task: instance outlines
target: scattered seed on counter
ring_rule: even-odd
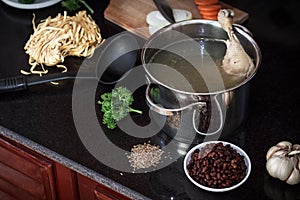
[[[134,171],[140,169],[144,169],[157,166],[161,161],[162,155],[164,152],[165,151],[161,150],[159,146],[152,145],[148,143],[143,143],[145,144],[140,144],[134,145],[129,156],[128,154],[127,157],[129,160],[131,167],[135,168],[134,169]]]
[[[244,157],[240,154],[228,144],[224,146],[221,142],[213,144],[207,144],[204,148],[195,150],[191,155],[191,159],[188,164],[187,168],[191,177],[197,182],[202,185],[213,188],[225,188],[230,187],[238,183],[243,180],[246,174],[247,167],[244,160]]]

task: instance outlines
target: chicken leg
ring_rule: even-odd
[[[233,11],[228,9],[221,9],[218,14],[218,21],[222,27],[227,33],[229,38],[226,42],[227,49],[224,57],[222,62],[222,66],[224,69],[226,73],[233,75],[241,76],[246,77],[250,76],[255,68],[252,60],[243,48],[234,32],[232,27],[233,19]]]

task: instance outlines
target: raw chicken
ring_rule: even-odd
[[[250,76],[255,68],[252,60],[242,47],[237,37],[234,32],[232,27],[233,19],[233,11],[228,9],[221,9],[218,14],[218,20],[222,27],[227,33],[229,38],[226,42],[226,44],[227,48],[226,53],[222,62],[222,66],[224,69],[226,73],[233,75],[241,76],[246,77]]]

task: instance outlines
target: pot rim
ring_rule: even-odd
[[[210,24],[219,28],[221,28],[221,25],[216,21],[212,20],[196,19],[191,19],[193,20],[188,20],[177,22],[173,24],[168,25],[160,29],[156,32],[150,36],[150,37],[145,43],[142,49],[141,54],[142,65],[148,76],[150,77],[151,81],[153,81],[158,84],[163,86],[175,92],[191,95],[215,95],[223,93],[237,89],[249,82],[255,75],[261,63],[261,57],[262,57],[260,48],[253,38],[251,33],[248,30],[248,29],[241,25],[237,24],[233,24],[233,28],[235,32],[237,32],[247,39],[253,46],[255,50],[256,58],[257,58],[255,62],[255,69],[251,75],[241,82],[232,87],[225,89],[217,91],[207,92],[193,92],[183,91],[172,87],[161,82],[154,77],[149,71],[146,66],[147,64],[145,61],[145,53],[147,48],[151,42],[161,34],[176,27],[183,26],[181,25],[196,24]]]

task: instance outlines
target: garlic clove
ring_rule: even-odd
[[[300,145],[298,144],[294,144],[292,147],[293,150],[300,150]]]
[[[279,164],[281,160],[279,157],[271,157],[271,158],[267,160],[266,167],[267,170],[270,175],[275,178],[278,178],[277,175],[278,162]]]
[[[299,171],[300,173],[300,155],[295,155],[297,156],[292,157],[292,159],[294,163],[292,164],[294,164],[294,168],[297,168]]]
[[[292,144],[290,142],[286,141],[282,141],[280,142],[276,145],[276,146],[286,150],[290,150],[292,148]]]
[[[272,157],[274,153],[280,151],[281,149],[281,148],[276,146],[272,146],[268,151],[266,155],[266,158],[267,160]]]
[[[300,154],[298,157],[298,167],[297,165],[299,171],[300,169]]]
[[[300,173],[298,169],[294,168],[292,172],[286,181],[286,183],[291,184],[289,185],[294,185],[300,182]]]
[[[282,157],[287,155],[288,153],[288,151],[284,150],[280,150],[278,151],[273,153],[272,157]]]
[[[289,153],[288,154],[289,156],[293,156],[294,155],[300,154],[300,150],[294,150]]]
[[[277,173],[278,176],[277,177],[281,180],[287,180],[287,179],[290,175],[293,170],[294,167],[292,163],[290,158],[286,157],[283,157],[281,161],[281,170],[278,170]]]
[[[292,163],[290,159],[287,157],[271,157],[267,162],[266,167],[268,172],[272,177],[277,178],[278,178],[283,181],[286,181],[292,172],[293,168],[294,168]]]
[[[297,168],[300,161],[300,157],[296,156],[295,156],[291,158],[293,162],[294,167],[296,167]]]

